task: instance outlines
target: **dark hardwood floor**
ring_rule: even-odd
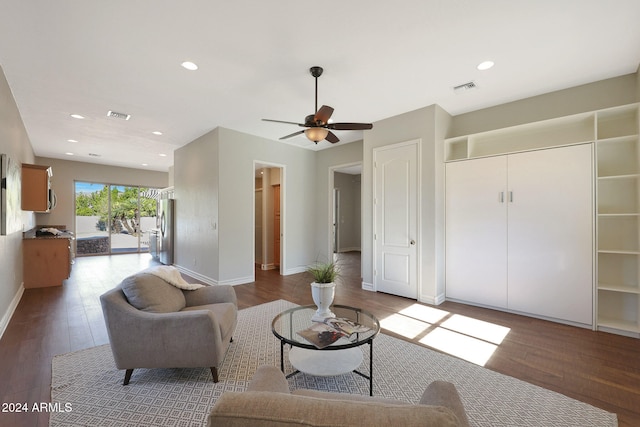
[[[518,378],[618,414],[619,426],[640,426],[640,340],[558,324],[541,320],[445,301],[438,309],[510,328],[509,332],[485,366],[489,369]],[[0,404],[26,403],[31,407],[35,403],[50,401],[51,359],[55,355],[103,344],[108,342],[98,296],[114,287],[126,276],[154,264],[149,255],[116,255],[108,257],[87,257],[77,259],[70,279],[61,287],[26,290],[0,342]],[[235,287],[241,309],[280,298],[299,304],[312,304],[308,277],[304,274],[280,276],[277,271],[256,271],[256,282]],[[341,285],[337,287],[336,302],[366,308],[382,319],[413,305],[416,301],[381,293],[360,290],[360,267],[358,253],[340,256],[343,274]],[[0,412],[0,426],[48,426],[48,413],[14,413]],[[386,330],[384,332],[418,344],[422,335],[410,339]]]

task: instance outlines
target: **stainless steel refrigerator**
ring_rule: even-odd
[[[162,199],[159,201],[158,222],[159,229],[158,240],[158,252],[160,262],[167,265],[173,265],[174,232],[175,228],[174,221],[175,199]]]

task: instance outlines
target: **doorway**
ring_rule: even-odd
[[[361,187],[362,162],[354,163],[336,166],[329,169],[330,217],[329,232],[329,252],[334,260],[340,264],[342,269],[348,265],[361,267]],[[361,276],[361,271],[357,273]]]
[[[284,265],[284,248],[285,244],[284,237],[284,167],[280,165],[255,161],[254,166],[254,247],[254,263],[256,268],[263,270],[278,270],[282,273]]]
[[[150,232],[156,225],[157,202],[156,200],[157,190],[143,187],[84,182],[76,181],[75,188],[76,252],[78,256],[87,255],[107,255],[117,253],[126,253],[149,252]]]
[[[374,284],[376,291],[384,292],[413,299],[418,299],[418,256],[419,212],[418,172],[419,144],[416,140],[374,149]]]

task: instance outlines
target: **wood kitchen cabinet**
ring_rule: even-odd
[[[49,212],[53,207],[53,193],[50,185],[52,174],[52,168],[47,166],[28,164],[22,164],[22,176],[21,185],[22,191],[21,206],[22,210],[38,212]]]
[[[67,238],[33,238],[23,240],[23,248],[24,268],[23,275],[25,288],[33,288],[55,286],[61,286],[64,280],[70,276],[72,263],[71,248],[71,240]]]

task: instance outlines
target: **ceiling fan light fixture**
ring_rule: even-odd
[[[317,144],[320,141],[324,140],[327,136],[329,131],[325,128],[319,127],[313,127],[306,129],[304,132],[307,138]]]

